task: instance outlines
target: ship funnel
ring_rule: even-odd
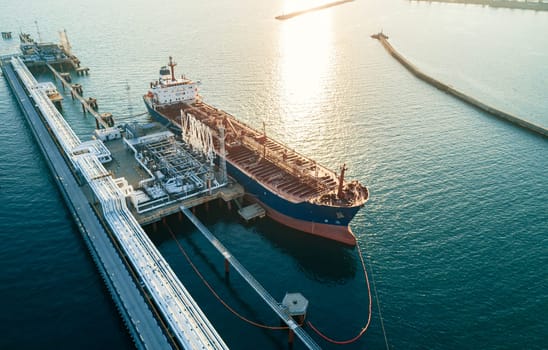
[[[172,81],[175,81],[175,74],[174,67],[178,64],[174,62],[173,61],[172,56],[169,56],[169,62],[168,66],[170,67],[171,73],[171,77]]]

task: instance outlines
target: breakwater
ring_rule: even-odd
[[[340,0],[342,1],[337,1],[310,8],[302,10],[295,11],[287,14],[280,15],[275,17],[275,19],[280,20],[285,20],[289,19],[308,13],[316,11],[321,10],[335,6],[342,5],[342,4],[354,1],[355,0]]]
[[[487,6],[495,8],[522,9],[523,10],[548,11],[548,2],[545,0],[532,1],[502,0],[411,0],[409,1],[428,2],[434,2],[449,3],[471,5],[476,5]]]
[[[512,114],[503,111],[478,100],[477,99],[462,92],[449,85],[442,82],[424,73],[397,51],[394,48],[388,41],[388,37],[382,32],[371,36],[371,37],[380,41],[383,46],[387,51],[393,57],[405,67],[409,71],[418,78],[447,93],[452,95],[461,100],[492,115],[540,135],[548,138],[548,129],[537,124],[532,123]]]

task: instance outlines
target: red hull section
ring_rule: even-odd
[[[284,225],[302,232],[332,240],[351,246],[356,246],[356,239],[350,227],[337,225],[324,224],[301,220],[285,215],[269,207],[269,206],[255,198],[249,198],[253,201],[258,203],[265,208],[267,216],[276,221]]]

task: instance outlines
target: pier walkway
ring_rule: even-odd
[[[116,239],[135,272],[139,277],[141,283],[159,311],[171,334],[180,346],[187,349],[207,348],[214,349],[227,349],[226,345],[199,307],[127,208],[124,196],[110,174],[103,166],[99,158],[91,148],[87,153],[85,150],[73,151],[82,144],[72,130],[44,93],[36,88],[36,81],[21,59],[13,57],[10,62],[26,89],[28,94],[41,113],[64,153],[65,162],[61,153],[57,159],[53,160],[49,149],[42,149],[49,164],[58,165],[64,164],[67,169],[63,174],[57,176],[57,181],[70,181],[70,187],[73,191],[63,194],[69,204],[73,194],[79,200],[74,207],[78,209],[84,207],[91,208],[87,199],[82,198],[83,194],[67,164],[85,180],[100,205],[100,210],[108,230]],[[158,340],[158,344],[154,343],[145,343],[145,338],[137,326],[141,322],[124,313],[131,311],[144,311],[141,305],[134,304],[126,305],[129,297],[124,297],[120,306],[124,306],[122,313],[127,323],[135,323],[133,329],[134,339],[145,348],[165,348],[160,343],[160,333],[154,333],[153,326],[148,329],[151,333],[149,338]],[[27,97],[22,96],[18,99],[33,111],[39,123],[40,118]],[[55,149],[54,142],[42,123],[45,133],[36,136],[38,140],[48,139]],[[83,222],[77,219],[79,226],[85,231],[94,226],[86,226],[89,222]],[[18,82],[14,74],[8,74],[8,81]],[[107,270],[107,276],[114,276],[115,271]],[[106,268],[103,262],[104,257],[98,254],[101,264]],[[92,212],[86,216],[94,217]],[[71,192],[80,192],[79,196]]]
[[[532,123],[512,114],[503,111],[478,100],[460,91],[455,88],[436,79],[424,73],[417,67],[410,62],[393,47],[388,41],[388,37],[382,33],[372,35],[372,38],[379,40],[388,53],[392,56],[399,62],[409,71],[418,78],[439,89],[450,94],[459,99],[494,116],[521,127],[529,131],[540,135],[544,137],[548,137],[548,129],[540,125]]]
[[[34,108],[32,100],[27,97],[23,87],[16,78],[16,74],[10,65],[4,65],[3,70],[8,81],[20,106],[27,118],[28,123],[42,151],[72,215],[78,227],[112,297],[138,349],[168,349],[172,348],[147,303],[109,238],[71,172],[63,157]]]

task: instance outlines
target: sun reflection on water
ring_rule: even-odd
[[[281,23],[280,34],[279,88],[281,120],[281,124],[292,141],[305,141],[311,137],[317,137],[319,132],[313,125],[315,120],[321,117],[322,106],[329,102],[325,101],[329,95],[333,78],[333,41],[331,17],[329,12],[320,11],[293,18],[293,19]],[[316,6],[322,2],[305,1],[297,2],[288,0],[286,13],[299,9]]]

